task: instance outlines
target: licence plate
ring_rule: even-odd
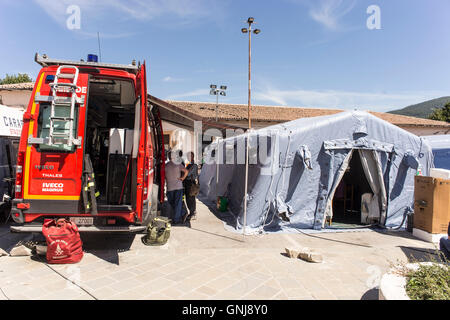
[[[70,217],[70,221],[75,223],[77,225],[92,225],[93,223],[93,217]]]

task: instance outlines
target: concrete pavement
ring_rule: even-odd
[[[408,255],[424,256],[426,252],[435,250],[433,245],[416,239],[406,232],[359,232],[308,234],[272,234],[245,237],[225,230],[222,221],[216,218],[202,202],[198,201],[198,218],[189,226],[173,226],[169,243],[161,247],[148,247],[141,244],[140,236],[95,235],[83,236],[85,255],[80,263],[73,265],[47,265],[43,258],[0,256],[0,299],[369,299],[377,297],[377,286],[381,276],[389,267],[391,263],[408,260]],[[286,247],[296,246],[312,248],[323,254],[324,263],[316,264],[286,257],[284,253]],[[8,251],[18,241],[24,239],[24,235],[10,234],[6,225],[0,228],[0,247]]]

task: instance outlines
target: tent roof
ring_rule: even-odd
[[[388,126],[390,130],[394,130],[400,132],[409,136],[413,139],[419,139],[419,137],[403,129],[377,117],[368,112],[362,111],[345,111],[340,113],[311,118],[302,118],[257,130],[262,133],[267,130],[288,129],[297,133],[306,132],[315,129],[317,130],[331,126],[352,117],[359,121],[371,121],[383,126]]]

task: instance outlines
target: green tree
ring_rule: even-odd
[[[429,119],[443,121],[450,122],[450,102],[443,107],[444,108],[435,109],[431,115],[430,114]]]
[[[23,83],[28,82],[32,82],[32,80],[29,76],[28,74],[23,74],[19,73],[16,75],[10,75],[6,74],[5,78],[1,79],[0,80],[0,85],[7,84]]]

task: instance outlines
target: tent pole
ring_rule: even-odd
[[[245,182],[244,201],[244,216],[243,235],[245,236],[247,221],[247,207],[248,179],[249,159],[249,143],[250,135],[250,131],[249,129],[247,133],[246,150],[246,154],[245,173]]]
[[[218,201],[218,193],[219,175],[219,141],[220,141],[218,137],[217,141],[216,158],[216,201]]]

